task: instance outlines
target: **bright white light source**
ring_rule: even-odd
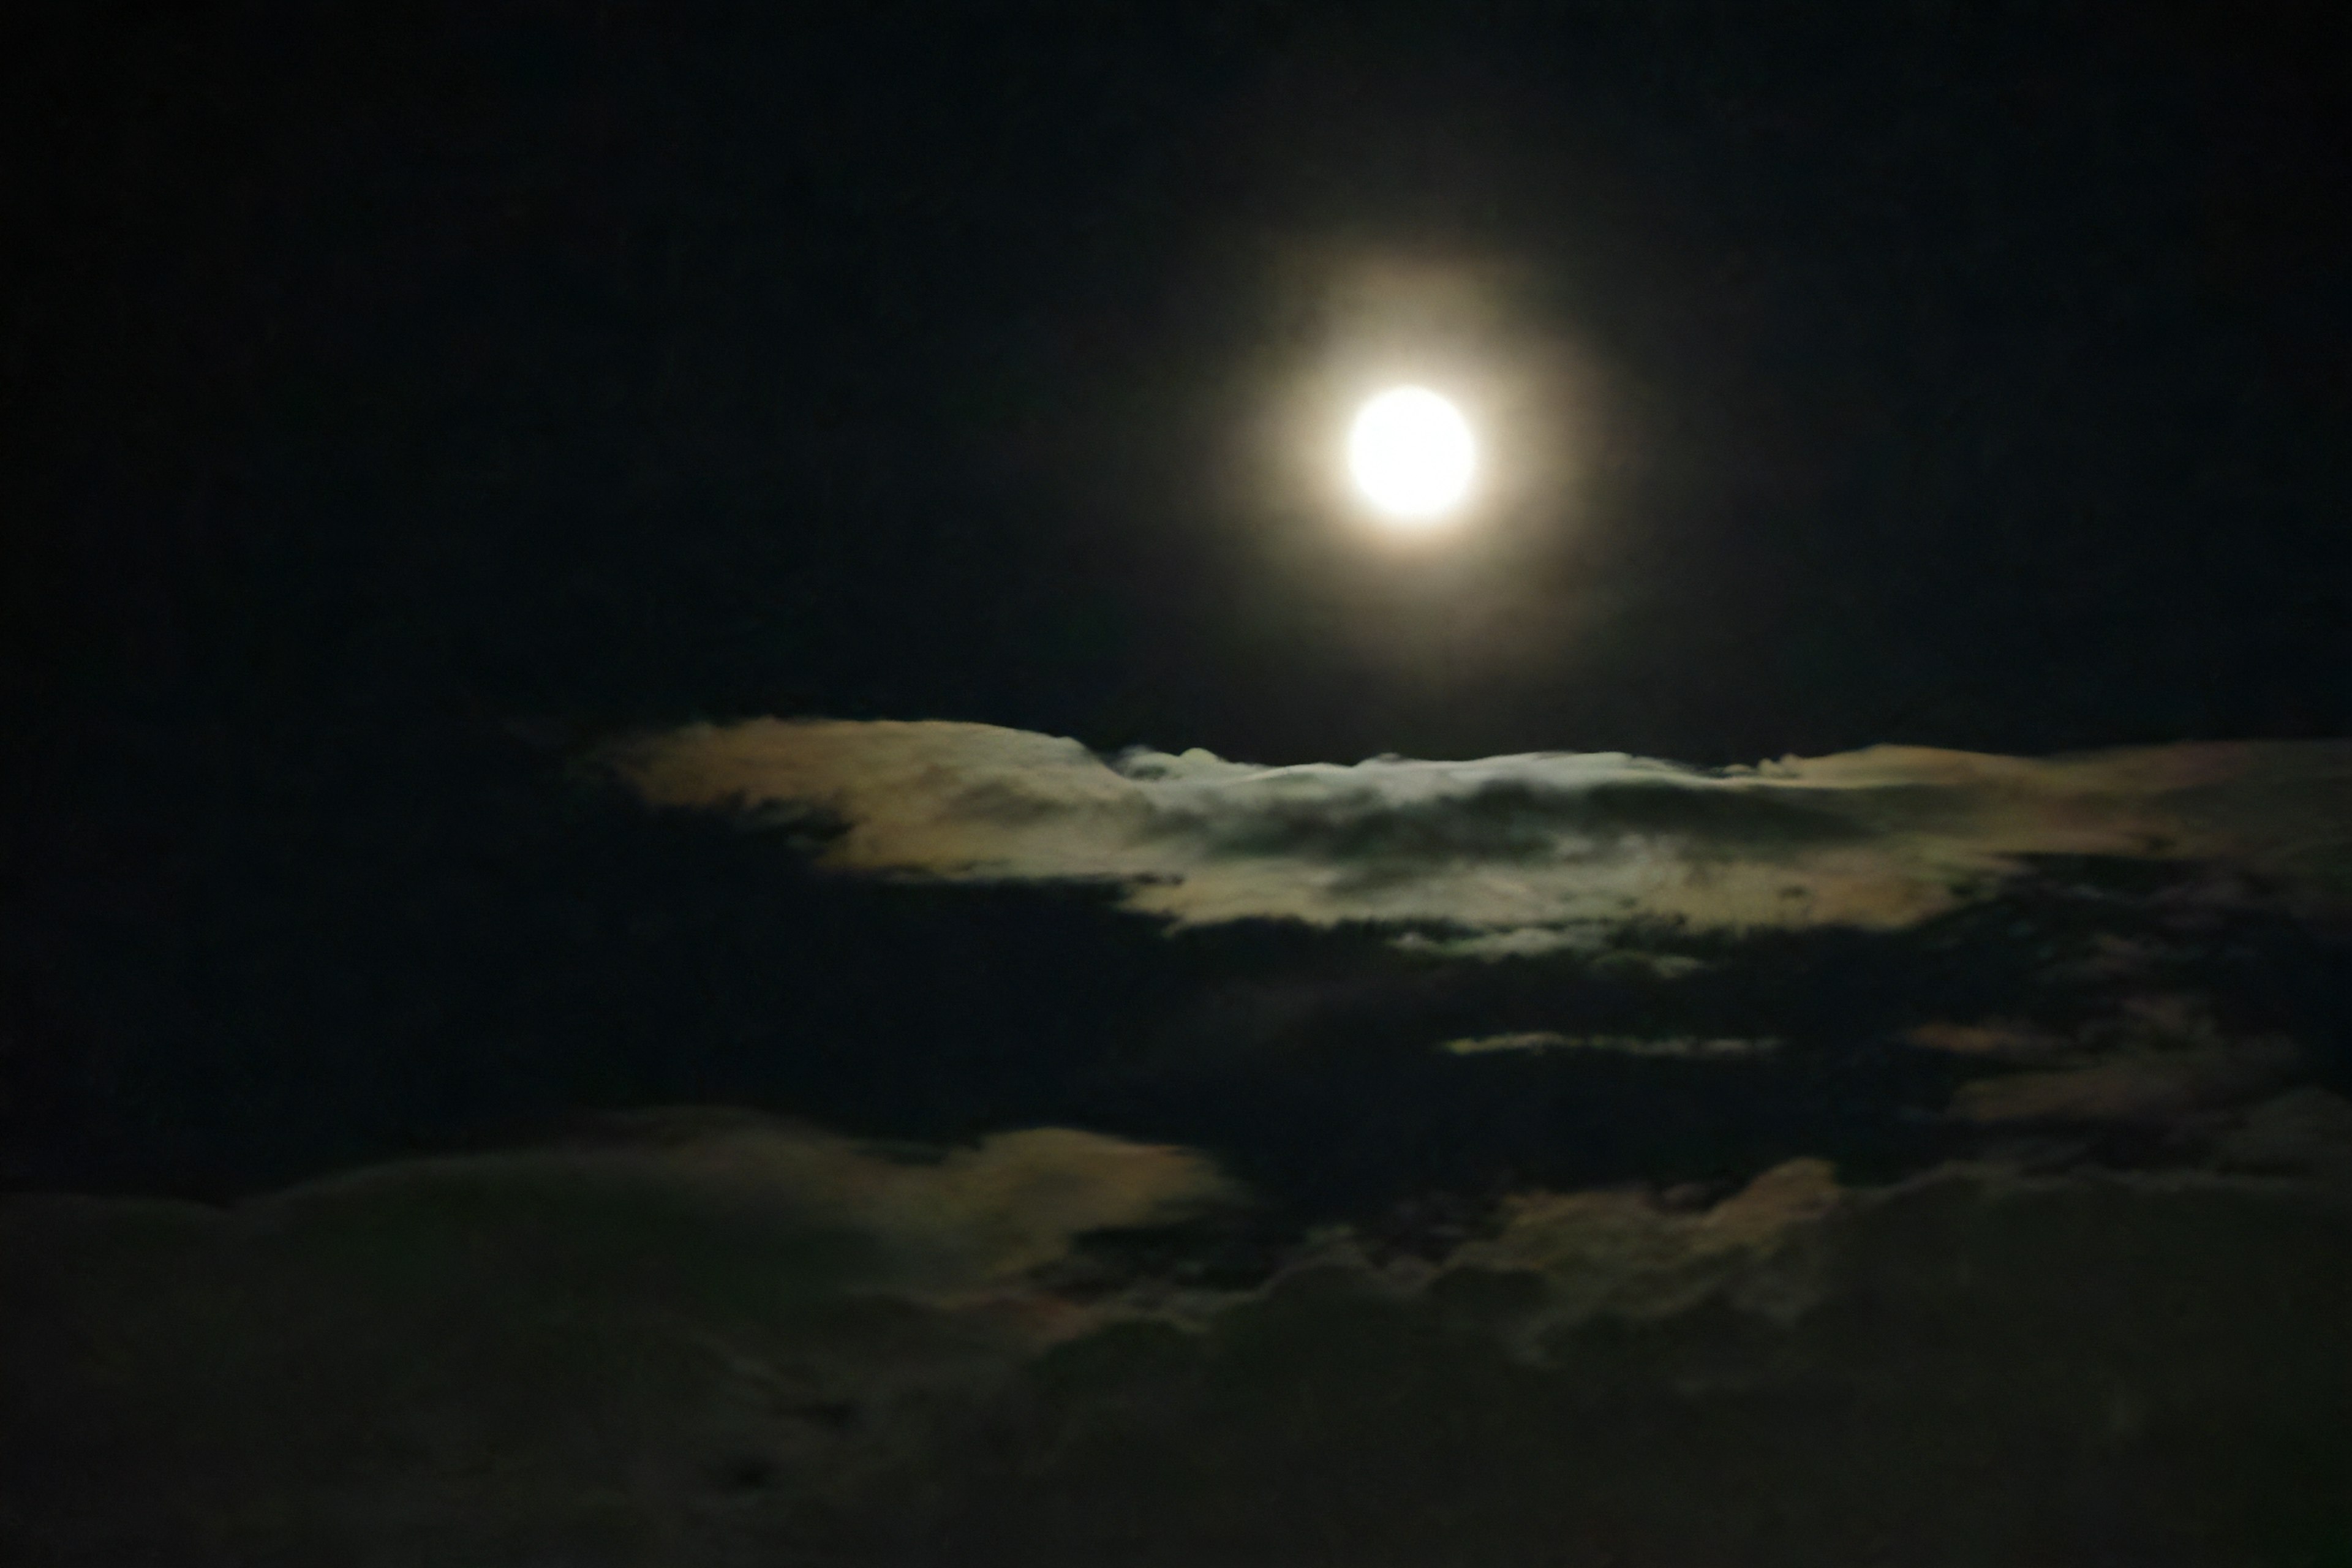
[[[1467,493],[1475,463],[1475,447],[1469,426],[1454,405],[1436,393],[1407,385],[1383,392],[1365,405],[1355,419],[1348,442],[1349,471],[1370,505],[1389,519],[1403,525],[1428,525],[1450,511]]]

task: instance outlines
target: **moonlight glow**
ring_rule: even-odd
[[[1475,464],[1475,446],[1467,423],[1451,402],[1426,388],[1405,386],[1383,392],[1365,405],[1356,416],[1348,442],[1349,467],[1355,482],[1374,509],[1388,520],[1405,527],[1433,524],[1458,505],[1468,490]]]

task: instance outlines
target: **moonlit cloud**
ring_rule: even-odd
[[[1900,928],[1981,897],[2040,856],[2201,862],[2318,900],[2344,893],[2352,743],[2182,744],[2042,760],[1897,747],[1709,771],[1615,752],[1545,752],[1450,763],[1398,759],[1268,767],[1228,761],[1201,750],[1097,755],[1071,740],[970,723],[762,721],[686,727],[614,750],[611,764],[650,803],[819,821],[836,828],[823,860],[842,871],[961,881],[1096,880],[1118,885],[1129,908],[1192,925],[1256,918],[1391,924],[1411,942],[1462,944],[1459,955],[1493,957],[1599,944],[1609,931],[1645,921],[1729,931],[1822,924]]]
[[[1827,1161],[1802,1158],[1768,1171],[1723,1201],[1692,1213],[1675,1212],[1642,1194],[1602,1192],[1525,1194],[1507,1203],[1499,1235],[1465,1245],[1451,1260],[1452,1267],[1531,1271],[1547,1280],[1551,1321],[1579,1321],[1604,1311],[1639,1320],[1685,1311],[1716,1292],[1730,1289],[1738,1300],[1780,1318],[1801,1311],[1818,1299],[1820,1281],[1799,1241],[1827,1219],[1847,1197]]]

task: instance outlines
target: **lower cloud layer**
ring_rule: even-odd
[[[12,1562],[1116,1563],[2294,1563],[2352,1532],[2352,1203],[2326,1180],[2102,1173],[2034,1179],[1987,1166],[1948,1167],[1886,1188],[1843,1188],[1822,1162],[1794,1161],[1729,1194],[1522,1194],[1431,1258],[1384,1255],[1344,1229],[1300,1237],[1255,1280],[1205,1286],[1192,1258],[1239,1198],[1198,1155],[1074,1131],[1009,1133],[968,1149],[876,1148],[752,1117],[644,1118],[561,1148],[389,1165],[224,1210],[151,1203],[41,1199],[0,1211],[6,1268],[1,1530]],[[1100,1241],[1157,1236],[1150,1267],[1108,1265]]]

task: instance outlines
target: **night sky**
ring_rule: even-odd
[[[149,1563],[2345,1565],[2352,1553],[2352,25],[2336,5],[1727,5],[1000,6],[498,4],[361,7],[220,3],[57,6],[0,25],[6,181],[0,718],[0,1555],[28,1563]],[[1482,442],[1482,491],[1456,528],[1406,544],[1378,531],[1333,475],[1352,403],[1396,379],[1458,391]]]

